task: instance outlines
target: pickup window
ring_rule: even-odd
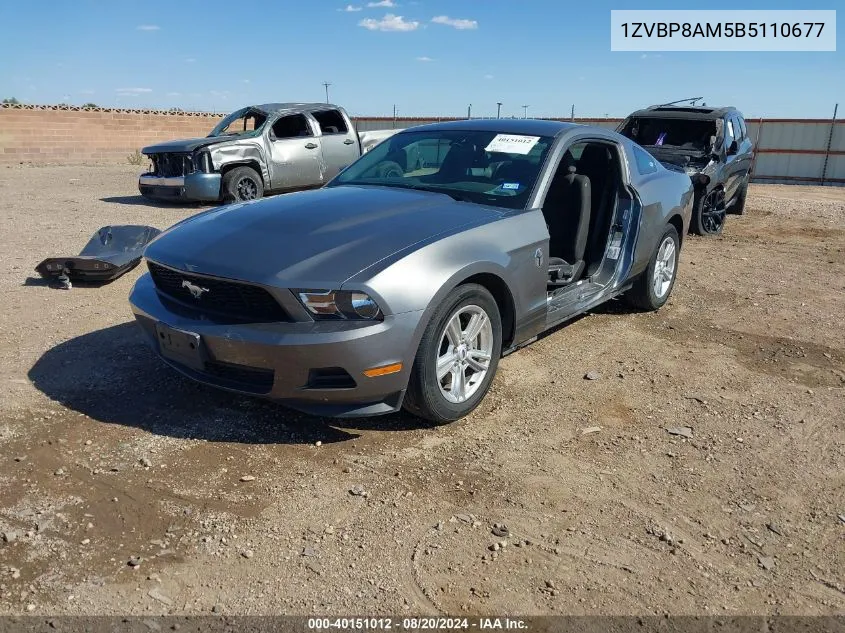
[[[312,113],[319,125],[323,135],[338,134],[348,134],[348,128],[344,119],[340,112],[336,110],[324,110]]]
[[[304,114],[296,114],[280,117],[272,127],[273,136],[277,139],[283,139],[307,137],[313,136]]]

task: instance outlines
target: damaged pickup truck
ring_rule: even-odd
[[[667,168],[689,174],[695,188],[695,195],[690,230],[701,235],[717,235],[723,230],[726,213],[743,214],[753,159],[754,148],[748,133],[743,115],[733,107],[717,107],[681,105],[676,103],[654,106],[632,113],[618,126],[617,131],[639,144]]]
[[[150,169],[139,177],[139,191],[145,197],[162,200],[183,201],[236,202],[260,198],[265,194],[320,187],[373,146],[393,134],[395,130],[372,131],[358,134],[350,117],[342,108],[329,104],[273,103],[246,107],[229,114],[204,138],[171,141],[143,148],[141,152],[150,159]]]

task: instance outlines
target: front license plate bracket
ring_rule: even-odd
[[[163,357],[198,371],[204,371],[206,356],[200,335],[195,333],[183,331],[161,323],[156,323],[156,332],[160,352]]]

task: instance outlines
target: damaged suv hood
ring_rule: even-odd
[[[174,226],[151,243],[144,254],[148,259],[181,270],[287,288],[337,288],[356,273],[401,250],[434,237],[497,220],[505,214],[505,210],[454,200],[443,194],[375,186],[338,186],[305,192],[287,194],[259,201],[221,207],[198,215]]]
[[[170,153],[189,153],[201,148],[221,143],[229,142],[233,139],[225,137],[203,137],[201,138],[186,139],[169,141],[146,147],[141,150],[141,154]]]

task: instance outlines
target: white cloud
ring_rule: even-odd
[[[478,23],[476,20],[462,19],[456,19],[443,15],[432,18],[431,22],[434,23],[450,26],[459,30],[470,30],[478,28]]]
[[[187,63],[194,63],[196,62],[196,58],[186,58],[185,61]]]
[[[341,9],[337,9],[337,11],[344,12],[358,12],[362,10],[362,7],[349,4],[345,8]]]
[[[431,62],[435,60],[427,56],[419,56],[415,58],[415,60],[421,62]]]
[[[95,94],[95,91],[93,90],[81,90],[80,89],[79,94],[87,95],[91,95]]]
[[[368,2],[367,7],[372,8],[391,8],[399,6],[392,1],[394,0],[379,0],[381,1]]]
[[[70,95],[63,95],[61,98],[61,102],[67,102],[69,99],[70,101]]]
[[[115,90],[118,94],[123,95],[136,95],[148,93],[152,93],[152,89],[148,88],[139,88],[119,88]]]
[[[247,84],[251,83],[251,80],[249,79],[244,79],[243,78],[242,83]]]
[[[161,28],[157,25],[139,25],[136,30],[145,31],[157,31]]]
[[[490,80],[494,78],[495,77],[491,74],[486,74],[484,77],[485,79]]]
[[[378,31],[385,31],[404,32],[416,30],[420,24],[418,21],[405,21],[403,17],[392,14],[386,14],[381,20],[369,19],[361,20],[358,25],[369,30]]]
[[[166,96],[171,97],[176,97],[181,96],[181,93],[179,92],[170,92],[166,93]]]
[[[643,53],[640,57],[641,59],[654,58],[660,58],[661,56],[660,54],[656,54],[652,53],[652,54]]]

